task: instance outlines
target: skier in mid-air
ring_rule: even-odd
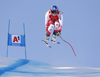
[[[48,44],[50,35],[52,30],[54,29],[53,34],[51,40],[51,42],[56,42],[56,36],[59,36],[61,34],[63,22],[63,17],[62,13],[64,12],[59,11],[57,6],[53,5],[55,6],[51,6],[50,10],[46,12],[45,17],[45,24],[46,30],[46,34],[44,42],[47,44]]]
[[[51,43],[52,42],[56,43],[56,36],[59,36],[65,43],[69,44],[72,49],[75,56],[77,57],[75,52],[71,44],[63,39],[60,35],[62,30],[63,20],[63,12],[59,11],[57,6],[53,5],[55,6],[51,6],[50,10],[46,12],[45,17],[45,21],[46,33],[45,40],[42,40],[47,46],[51,48],[52,47],[48,45],[49,40],[50,36],[51,33],[54,28],[53,34],[51,39]],[[58,43],[58,42],[57,41],[57,43]]]

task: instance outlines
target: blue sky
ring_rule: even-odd
[[[0,0],[0,45],[0,57],[6,57],[7,42],[8,22],[10,18],[11,23],[10,33],[13,34],[23,34],[23,23],[25,23],[26,39],[26,45],[27,55],[27,59],[32,60],[36,60],[45,62],[50,63],[59,64],[72,65],[81,66],[100,67],[100,60],[99,62],[100,56],[100,35],[99,37],[100,29],[100,0],[42,0],[44,1],[38,0]],[[69,45],[64,42],[58,37],[57,36],[57,41],[59,41],[62,43],[59,45],[48,43],[53,46],[52,47],[51,49],[47,47],[43,44],[41,40],[45,38],[45,25],[44,27],[45,19],[45,12],[49,10],[51,5],[57,5],[60,11],[64,11],[63,17],[64,19],[63,27],[62,31],[61,36],[72,45],[77,55],[77,59],[74,55]],[[19,58],[24,59],[24,48],[18,47],[9,47],[9,57],[12,58]]]

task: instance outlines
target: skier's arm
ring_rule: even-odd
[[[59,30],[61,33],[63,22],[63,16],[64,15],[60,14],[59,21],[60,23]]]
[[[48,24],[49,16],[49,12],[46,12],[45,17],[45,26],[47,30],[48,28]]]

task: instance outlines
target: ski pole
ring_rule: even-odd
[[[63,39],[59,34],[59,36],[62,40],[68,44],[69,44],[72,49],[75,56],[76,57],[77,57],[75,52],[71,44]]]

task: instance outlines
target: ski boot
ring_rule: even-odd
[[[48,44],[50,35],[46,33],[45,40],[43,41],[47,44]]]
[[[60,44],[60,42],[56,42],[56,35],[57,37],[56,33],[53,33],[53,35],[51,41],[51,42],[55,43]]]
[[[55,43],[56,41],[56,35],[54,33],[51,40],[51,42]]]

